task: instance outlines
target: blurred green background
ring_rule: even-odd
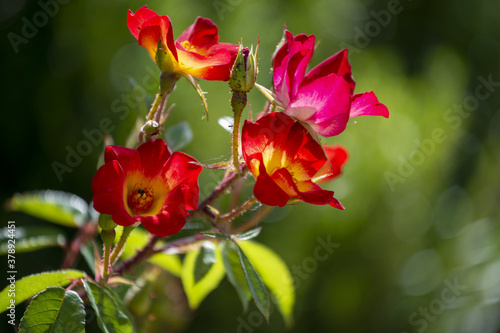
[[[345,206],[345,211],[303,204],[272,211],[258,239],[285,258],[297,282],[294,332],[498,332],[500,327],[500,246],[499,242],[500,146],[500,2],[492,0],[394,1],[330,0],[310,1],[230,0],[110,1],[82,0],[38,1],[1,1],[0,13],[1,43],[1,97],[2,169],[0,201],[6,201],[13,193],[39,189],[54,189],[72,192],[91,201],[90,183],[103,145],[97,144],[69,171],[57,177],[52,163],[64,163],[69,149],[75,149],[87,139],[84,131],[99,129],[101,120],[110,118],[114,142],[122,145],[135,119],[135,111],[126,103],[131,93],[142,100],[144,91],[154,95],[159,71],[126,27],[126,13],[144,5],[172,19],[175,38],[198,16],[210,17],[219,27],[220,41],[236,43],[242,37],[245,45],[255,44],[260,36],[260,84],[270,87],[270,57],[281,36],[284,23],[292,33],[315,34],[319,44],[311,62],[312,66],[347,46],[358,93],[373,90],[390,111],[390,118],[364,117],[351,121],[345,133],[324,142],[343,144],[351,153],[342,177],[328,185]],[[230,135],[219,126],[216,119],[230,115],[228,86],[224,83],[200,82],[209,99],[210,121],[201,120],[202,106],[193,89],[182,79],[170,101],[176,104],[166,127],[188,120],[193,130],[195,139],[183,150],[204,163],[214,163],[230,157]],[[226,279],[185,323],[184,332],[284,332],[284,322],[276,310],[268,325],[255,315],[255,306],[244,314],[239,299]],[[59,268],[63,250],[55,248],[17,256],[19,276]],[[26,216],[1,210],[2,226],[14,219],[18,226],[47,223]],[[320,238],[338,245],[325,261],[312,259]],[[204,171],[200,179],[201,196],[206,196],[222,173]],[[249,93],[252,111],[260,111],[265,100],[258,91]],[[130,91],[130,77],[140,87]],[[4,317],[0,327],[11,330]],[[39,24],[31,31],[26,22]]]

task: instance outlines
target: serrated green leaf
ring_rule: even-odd
[[[67,291],[63,288],[59,287],[49,287],[36,295],[31,302],[21,320],[19,328],[19,333],[81,333],[85,332],[85,310],[83,302],[76,292],[71,290]]]
[[[73,194],[59,191],[47,190],[42,191],[36,191],[16,194],[10,199],[9,204],[10,209],[28,214],[35,217],[43,219],[56,224],[72,227],[78,227],[82,225],[87,218],[88,208],[88,204],[81,198]]]
[[[83,284],[89,298],[90,303],[96,314],[98,325],[104,333],[124,333],[135,332],[133,325],[133,319],[123,303],[110,289],[105,286],[98,285],[84,279]]]
[[[292,276],[287,266],[279,256],[273,251],[262,244],[251,241],[240,241],[239,244],[259,274],[262,280],[273,296],[277,306],[284,318],[286,325],[289,327],[293,325],[293,308],[295,301],[295,291]]]
[[[11,239],[8,232],[12,229],[4,228],[0,229],[0,255],[4,255],[8,253],[9,245],[10,244],[15,246],[16,253],[28,252],[50,247],[58,246],[63,247],[66,245],[66,240],[64,234],[59,230],[54,228],[36,227],[17,227],[15,230],[15,239]]]
[[[238,244],[235,243],[241,265],[248,287],[257,307],[266,319],[269,322],[270,310],[271,304],[269,294],[264,284],[259,275],[250,261]]]
[[[248,302],[252,297],[252,296],[248,287],[244,273],[241,265],[236,247],[233,242],[221,242],[221,249],[223,262],[226,273],[229,281],[234,286],[243,305],[244,310],[246,313],[248,306]]]
[[[193,133],[188,122],[184,121],[171,127],[166,131],[165,138],[169,147],[173,151],[177,151],[183,148],[192,141],[193,137]]]
[[[206,297],[207,295],[217,287],[224,276],[225,272],[221,257],[220,250],[216,244],[206,242],[215,245],[215,261],[205,275],[197,282],[195,282],[195,267],[197,259],[202,249],[198,249],[191,251],[186,255],[182,269],[181,278],[188,300],[189,305],[192,309],[196,309],[199,305]]]
[[[58,271],[46,272],[27,276],[15,282],[15,304],[17,305],[40,292],[48,287],[57,286],[65,286],[71,283],[71,281],[85,276],[84,272],[77,270],[60,270]],[[8,296],[10,285],[9,283],[5,289],[0,292],[0,313],[6,310],[11,298]]]

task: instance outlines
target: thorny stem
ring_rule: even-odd
[[[105,284],[108,278],[109,274],[110,258],[110,254],[111,244],[104,244],[104,249],[103,258],[104,256],[103,265],[103,276],[102,280],[104,284]]]
[[[243,176],[248,172],[248,168],[245,166],[240,166],[239,173],[231,173],[221,181],[221,182],[208,197],[207,197],[199,204],[198,209],[190,213],[187,219],[191,219],[201,213],[206,215],[211,218],[214,218],[213,212],[207,207],[209,205],[220,197],[220,195],[224,193],[235,181]]]
[[[231,234],[236,234],[244,232],[251,229],[259,224],[263,218],[267,216],[271,211],[274,208],[271,206],[263,205],[263,207],[251,218],[242,224],[235,228],[231,230]]]
[[[146,246],[133,257],[130,259],[121,263],[116,269],[116,272],[119,274],[129,271],[138,264],[143,261],[146,260],[154,254],[155,254],[154,249],[153,251],[155,245],[161,238],[157,236],[152,236]]]
[[[136,266],[142,262],[148,259],[155,254],[160,253],[172,248],[176,248],[192,244],[201,240],[209,238],[210,237],[200,234],[196,234],[192,236],[174,240],[165,244],[161,247],[155,249],[154,247],[161,238],[157,236],[153,236],[145,247],[129,260],[124,261],[118,265],[115,271],[120,275],[126,272],[130,271]]]
[[[252,196],[245,202],[240,206],[225,214],[218,216],[216,221],[218,222],[222,222],[223,223],[228,222],[241,215],[250,209],[254,204],[258,202],[258,200],[253,196]]]
[[[130,227],[125,227],[123,228],[123,232],[117,244],[114,248],[111,254],[110,263],[114,264],[120,255],[122,251],[128,237],[133,230],[135,226],[128,226]]]

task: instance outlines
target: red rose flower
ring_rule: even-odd
[[[159,15],[145,6],[133,13],[130,9],[128,12],[127,23],[131,33],[138,41],[140,45],[146,48],[151,57],[163,72],[191,75],[206,80],[220,80],[225,81],[229,80],[230,72],[238,51],[238,45],[226,43],[218,43],[218,29],[214,22],[209,19],[200,17],[174,41],[171,21],[167,15]]]
[[[345,128],[350,117],[369,115],[388,117],[389,113],[386,106],[380,103],[372,91],[353,95],[355,84],[351,74],[351,66],[348,61],[346,49],[340,51],[315,67],[305,75],[307,66],[313,55],[315,36],[301,34],[294,36],[286,30],[286,43],[277,51],[273,64],[273,78],[276,97],[285,109],[286,113],[311,127],[314,131],[323,136],[328,137],[340,134]]]
[[[119,225],[126,226],[139,222],[150,232],[161,237],[172,235],[180,231],[185,224],[188,209],[192,210],[197,209],[199,193],[198,177],[202,167],[192,162],[197,161],[190,156],[181,152],[176,152],[172,154],[163,140],[159,139],[143,143],[136,150],[117,146],[107,146],[105,152],[105,164],[98,169],[92,181],[92,187],[94,207],[99,213],[111,215],[114,222]]]
[[[328,160],[321,146],[311,136],[303,125],[281,112],[274,112],[266,115],[255,122],[245,121],[242,130],[242,150],[245,161],[249,169],[256,179],[254,194],[259,201],[267,205],[284,207],[290,199],[294,198],[309,203],[320,205],[328,204],[339,209],[344,209],[341,203],[333,197],[334,192],[321,189],[312,179],[325,164]]]

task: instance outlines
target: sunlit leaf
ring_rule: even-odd
[[[74,280],[81,278],[85,276],[84,272],[77,270],[60,270],[58,271],[46,272],[38,274],[30,275],[16,281],[15,286],[15,302],[17,305],[40,292],[48,287],[57,286],[65,286],[69,284]],[[10,285],[9,283],[5,289],[0,292],[0,313],[6,310],[11,298],[8,296]],[[8,274],[6,278],[10,278]]]
[[[98,324],[102,331],[106,333],[113,333],[117,332],[122,333],[134,332],[133,319],[123,303],[111,290],[104,286],[98,285],[90,281],[84,280],[83,283],[88,296],[90,303],[96,314]]]
[[[177,151],[183,148],[192,141],[193,137],[193,133],[190,126],[188,122],[184,121],[171,127],[166,130],[165,138],[169,147],[173,151]]]
[[[266,319],[268,322],[269,320],[271,303],[270,302],[270,298],[267,290],[264,284],[259,275],[250,261],[241,248],[236,244],[236,247],[241,266],[250,292],[254,300],[257,307]]]
[[[232,241],[227,242],[221,242],[221,249],[224,266],[229,281],[235,288],[242,302],[245,312],[248,307],[248,302],[252,297],[252,296],[248,287],[244,273],[241,265],[236,247]]]
[[[224,276],[225,273],[220,252],[218,246],[210,242],[206,242],[208,246],[214,246],[215,260],[208,271],[201,278],[197,283],[195,280],[195,273],[198,256],[202,253],[202,249],[197,249],[190,252],[185,257],[181,274],[181,278],[188,300],[189,306],[194,309],[198,307],[201,302],[205,299],[207,295],[217,287]]]
[[[16,253],[28,252],[50,247],[58,246],[63,247],[66,245],[66,240],[64,234],[58,229],[46,227],[17,227],[15,230],[15,239],[11,239],[9,236],[9,230],[13,229],[4,228],[0,229],[0,255],[8,254],[9,244],[14,245]]]
[[[85,310],[83,302],[76,292],[71,290],[67,291],[63,288],[59,287],[49,287],[36,295],[31,302],[21,320],[19,328],[19,333],[43,333],[47,332],[56,333],[80,333],[85,332]]]
[[[10,200],[8,206],[11,210],[22,212],[35,217],[43,219],[56,224],[72,227],[79,227],[87,220],[88,204],[81,198],[73,194],[59,191],[47,190],[43,191],[37,191],[15,194]]]
[[[292,276],[288,268],[281,258],[273,251],[264,245],[251,241],[240,241],[238,243],[245,253],[259,274],[262,280],[273,296],[277,306],[284,318],[287,326],[293,325],[293,308],[295,301],[295,293]]]
[[[147,261],[169,272],[180,278],[182,269],[182,263],[178,255],[174,255],[162,253],[158,253],[149,258]]]

